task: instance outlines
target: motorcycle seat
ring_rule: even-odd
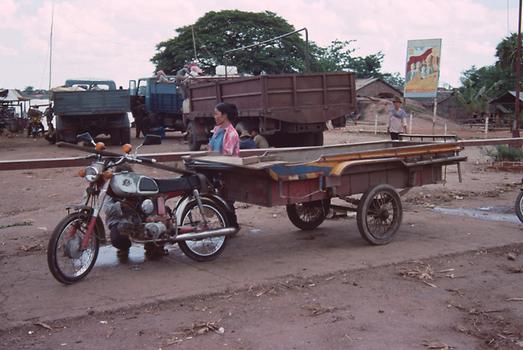
[[[156,184],[157,183],[160,193],[173,192],[186,191],[196,189],[200,190],[201,186],[200,178],[196,175],[192,175],[190,176],[186,176],[173,179],[155,179]]]

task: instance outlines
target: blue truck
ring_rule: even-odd
[[[153,127],[161,128],[166,131],[178,131],[185,132],[186,128],[183,119],[182,109],[184,98],[183,88],[174,82],[176,77],[167,77],[168,81],[158,82],[157,77],[150,77],[129,81],[129,88],[131,108],[137,125],[141,122],[138,118],[147,118],[147,124],[146,129]],[[142,108],[145,115],[140,115],[137,109]]]
[[[120,145],[130,142],[130,124],[128,114],[130,107],[129,91],[125,89],[117,89],[115,82],[111,80],[89,80],[71,79],[66,81],[64,86],[53,89],[51,98],[54,104],[54,113],[56,117],[56,141],[76,142],[76,135],[83,132],[89,132],[92,136],[104,134],[110,136],[111,145]]]

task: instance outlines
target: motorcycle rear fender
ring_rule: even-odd
[[[175,213],[176,221],[180,226],[182,218],[181,216],[184,210],[187,205],[194,197],[192,195],[188,195],[181,198],[178,202],[176,206]],[[234,214],[235,210],[233,206],[218,195],[209,193],[210,194],[201,195],[201,198],[206,198],[214,201],[222,205],[226,209],[229,214]]]
[[[93,212],[93,208],[89,206],[80,204],[71,204],[65,207],[68,212],[85,212],[88,217],[91,217]],[[97,237],[99,241],[100,244],[106,244],[107,242],[105,230],[105,228],[102,220],[99,215],[97,218],[96,225],[96,232],[98,232],[98,236]]]

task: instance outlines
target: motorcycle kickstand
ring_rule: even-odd
[[[208,224],[203,211],[203,206],[199,192],[197,189],[193,189],[193,194],[197,202],[200,213],[204,224],[207,228],[207,224]]]

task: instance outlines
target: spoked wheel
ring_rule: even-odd
[[[193,226],[195,233],[210,230],[224,228],[229,226],[227,215],[225,208],[212,200],[205,198],[201,198],[203,207],[203,212],[207,225],[205,224],[197,202],[195,199],[189,202],[184,209],[181,218],[181,226]],[[227,238],[226,236],[221,236],[195,240],[190,240],[179,242],[178,244],[180,248],[187,256],[196,261],[203,262],[213,260],[223,252]]]
[[[399,228],[402,218],[402,206],[400,196],[393,187],[385,184],[381,184],[374,187],[367,191],[362,197],[358,206],[357,215],[357,220],[358,228],[362,237],[370,243],[376,245],[381,245],[389,243]]]
[[[325,219],[328,212],[329,206],[329,200],[321,200],[319,201],[291,204],[286,206],[287,215],[292,223],[297,227],[303,230],[312,230],[319,226]]]
[[[47,254],[49,268],[53,276],[60,282],[66,284],[71,284],[84,278],[90,271],[94,265],[99,251],[99,244],[98,240],[99,234],[97,225],[94,229],[95,231],[91,236],[86,249],[82,251],[81,246],[82,241],[87,230],[87,224],[90,216],[79,213],[72,213],[64,218],[57,226],[54,230],[49,242]]]
[[[523,190],[521,190],[518,195],[516,199],[515,206],[515,211],[517,216],[522,223],[523,223]]]

